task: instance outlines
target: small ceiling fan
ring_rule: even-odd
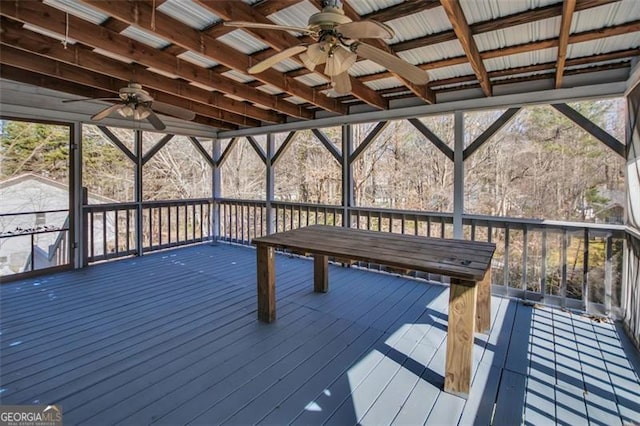
[[[143,90],[141,85],[131,81],[127,86],[120,89],[118,98],[91,98],[72,100],[64,100],[65,103],[92,100],[119,101],[119,102],[104,109],[95,114],[91,118],[92,121],[100,121],[115,112],[126,118],[132,118],[135,120],[141,120],[145,119],[157,130],[164,130],[166,127],[159,117],[154,113],[156,112],[185,120],[193,120],[196,114],[186,109],[161,102],[156,101],[151,97],[147,91]]]
[[[310,71],[314,71],[318,64],[325,64],[324,73],[331,78],[334,91],[338,94],[345,94],[351,92],[351,84],[348,70],[356,61],[358,56],[375,62],[414,84],[423,85],[429,81],[427,73],[423,70],[394,55],[360,41],[358,39],[390,39],[394,37],[393,30],[380,22],[369,20],[354,22],[346,16],[339,0],[328,0],[323,2],[323,10],[309,17],[307,28],[291,26],[238,21],[228,21],[223,25],[235,27],[298,32],[309,36],[318,42],[309,45],[303,44],[290,47],[248,68],[249,75],[259,73],[284,60],[299,54],[299,58]]]

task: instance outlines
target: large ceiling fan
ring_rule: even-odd
[[[249,75],[259,73],[284,60],[299,54],[299,58],[310,71],[314,71],[317,65],[325,64],[324,73],[331,78],[334,90],[338,94],[345,94],[351,92],[351,84],[348,70],[355,63],[358,56],[377,63],[412,83],[420,85],[426,84],[429,80],[426,72],[394,55],[360,41],[358,39],[390,39],[394,37],[393,30],[380,22],[369,20],[354,22],[345,15],[340,0],[328,0],[323,2],[323,11],[311,15],[306,28],[291,26],[238,21],[228,21],[223,25],[244,28],[290,31],[310,36],[318,42],[309,45],[303,44],[290,47],[248,68]]]
[[[140,84],[132,82],[120,89],[118,98],[92,98],[72,100],[65,100],[62,102],[74,102],[92,100],[119,101],[117,103],[106,108],[93,115],[91,121],[100,121],[115,112],[126,118],[132,118],[135,120],[147,120],[156,130],[164,130],[166,127],[159,117],[154,113],[156,112],[185,120],[193,120],[196,114],[186,109],[161,102],[156,101],[151,97],[147,91],[143,90]]]

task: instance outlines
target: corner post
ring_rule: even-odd
[[[86,202],[85,193],[85,188],[82,187],[82,124],[76,121],[72,126],[71,142],[72,186],[72,192],[70,195],[70,205],[71,209],[70,213],[71,244],[68,246],[71,247],[70,255],[72,260],[73,268],[78,269],[86,266],[86,258],[85,254],[87,251],[86,243],[88,236],[85,231],[86,227],[84,215],[83,206]]]

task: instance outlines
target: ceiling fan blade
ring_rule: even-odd
[[[125,107],[125,105],[121,104],[115,104],[106,108],[92,116],[91,119],[93,121],[99,121],[105,118],[110,115],[110,114],[119,110]]]
[[[363,58],[371,60],[383,66],[414,84],[423,85],[429,82],[428,74],[423,70],[411,64],[396,56],[374,47],[367,44],[358,42],[351,45],[351,50]]]
[[[307,28],[291,26],[272,24],[257,23],[253,22],[237,21],[228,21],[223,23],[226,26],[241,28],[264,29],[273,30],[291,31],[309,35],[313,35],[318,32],[310,28]]]
[[[149,110],[149,114],[147,117],[147,119],[156,130],[163,130],[167,127],[164,124],[160,119],[153,111]]]
[[[195,119],[195,113],[187,109],[168,104],[163,102],[153,101],[151,104],[151,109],[159,113],[172,116],[181,119],[189,121]]]
[[[346,71],[334,76],[333,77],[333,89],[337,95],[342,95],[350,93],[352,88],[351,83],[350,75]]]
[[[63,103],[81,102],[86,101],[121,101],[121,99],[119,98],[81,98],[83,99],[78,99],[62,100]]]
[[[271,67],[277,63],[307,50],[307,46],[301,45],[297,45],[284,50],[268,58],[249,68],[247,72],[250,74],[254,74],[259,73]]]
[[[370,20],[361,20],[363,21],[352,22],[336,26],[335,30],[343,36],[352,39],[392,39],[395,35],[394,31],[386,25],[376,21]]]

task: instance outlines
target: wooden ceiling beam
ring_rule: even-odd
[[[203,84],[225,93],[241,97],[251,102],[259,104],[276,111],[299,118],[314,118],[312,113],[290,103],[276,102],[271,96],[232,79],[220,75],[212,71],[180,59],[174,56],[179,52],[169,53],[168,49],[161,51],[153,49],[146,45],[119,34],[126,25],[119,21],[110,18],[103,26],[96,26],[86,21],[69,15],[69,37],[79,41],[86,45],[112,52],[131,59],[137,62],[178,76],[187,80]],[[66,30],[66,14],[62,11],[39,2],[12,2],[2,6],[0,14],[62,35]],[[277,122],[281,122],[283,118],[274,116]]]
[[[528,11],[515,13],[507,16],[477,23],[470,25],[471,30],[474,35],[505,28],[511,26],[519,25],[560,16],[562,12],[562,5],[558,3]],[[455,32],[451,29],[441,32],[427,35],[413,39],[399,42],[389,45],[393,51],[398,52],[437,44],[457,39]],[[575,10],[579,11],[617,2],[621,0],[582,0],[576,4]],[[364,82],[393,76],[388,72],[358,77],[360,81]],[[256,60],[260,60],[272,55],[270,49],[255,53]],[[452,63],[442,62],[444,67],[467,62],[465,57],[454,58]],[[307,74],[310,72],[305,68],[293,71],[287,73],[294,77]],[[420,67],[426,70],[441,67],[439,66],[431,67],[426,64]],[[439,2],[426,2],[422,4],[435,4],[439,6]],[[393,7],[400,7],[403,3]]]
[[[19,82],[78,96],[89,98],[94,98],[114,96],[114,93],[90,87],[37,73],[23,69],[17,68],[7,65],[3,65],[0,69],[0,78]],[[198,115],[191,121],[193,122],[221,129],[230,130],[238,129],[238,126],[196,114]]]
[[[558,89],[562,87],[562,80],[566,59],[572,19],[576,4],[576,0],[564,0],[563,4],[562,13],[558,39],[558,52],[556,65],[555,88]]]
[[[207,34],[194,29],[160,12],[152,13],[152,8],[144,3],[132,1],[102,0],[82,0],[83,2],[96,8],[109,15],[129,24],[154,33],[163,38],[186,49],[196,52],[224,65],[244,73],[250,66],[250,58]],[[273,69],[270,69],[255,76],[264,83],[274,86],[292,95],[305,100],[323,109],[340,114],[347,114],[347,108],[336,101],[316,91],[310,87]],[[152,31],[152,19],[155,24]]]
[[[479,51],[463,11],[457,0],[441,0],[441,3],[451,23],[459,41],[469,61],[471,66],[475,73],[485,95],[492,96],[492,90],[490,81]]]
[[[138,65],[129,65],[116,60],[107,58],[79,45],[69,45],[65,48],[61,43],[46,36],[19,28],[19,24],[3,17],[1,22],[3,30],[0,36],[0,42],[5,46],[35,53],[41,57],[47,57],[53,60],[66,63],[93,72],[110,76],[126,81],[133,80],[141,84],[146,88],[152,88],[171,95],[178,94],[183,98],[200,103],[210,109],[210,115],[222,120],[245,126],[260,126],[259,121],[247,117],[242,108],[245,104],[225,98],[224,103],[231,101],[236,103],[240,113],[235,113],[217,108],[216,103],[221,101],[219,95],[195,87],[183,82],[158,75],[149,71]],[[269,111],[260,110],[256,113],[269,113]],[[32,71],[38,72],[36,68]]]
[[[384,22],[404,17],[441,6],[438,0],[405,0],[404,2],[375,11],[361,16],[361,19],[374,20],[381,22]]]
[[[480,53],[482,60],[507,56],[515,54],[535,51],[549,48],[558,47],[558,42],[556,38],[504,47],[492,50],[484,51]],[[600,30],[594,30],[570,35],[568,43],[570,44],[594,40],[602,38],[640,31],[640,21],[635,21]],[[459,56],[422,64],[419,67],[426,70],[435,69],[467,63],[467,56]],[[372,81],[392,76],[387,72],[372,74],[359,77],[360,81]]]
[[[246,21],[269,24],[274,23],[256,10],[245,3],[232,0],[195,0],[201,5],[226,20]],[[266,44],[278,51],[300,44],[297,38],[286,31],[277,31],[254,29],[244,29],[244,30],[260,39]],[[359,81],[352,79],[352,94],[372,106],[379,109],[388,109],[388,103],[384,98],[368,87]],[[296,62],[302,67],[304,67],[296,57],[289,58]]]
[[[117,97],[119,88],[127,85],[127,81],[114,78],[95,73],[33,54],[8,46],[3,45],[3,54],[0,60],[0,76],[12,80],[35,85],[53,90],[89,98],[112,97]],[[156,100],[189,109],[196,113],[196,122],[224,129],[237,129],[238,126],[211,116],[211,109],[204,106],[199,106],[179,98],[159,92],[149,91],[150,95]]]
[[[435,103],[435,96],[428,87],[427,85],[420,85],[412,83],[401,76],[392,71],[391,74],[395,77],[410,90],[420,99],[427,103]],[[395,53],[383,40],[377,39],[368,39],[367,43],[388,53],[395,55]],[[345,15],[355,22],[359,21],[362,19],[353,8],[346,1],[343,5]],[[313,0],[316,2],[319,0]]]
[[[556,4],[545,6],[531,10],[471,24],[470,28],[473,35],[494,31],[506,28],[561,16],[562,12],[562,4]],[[420,37],[392,44],[391,47],[397,52],[418,48],[454,40],[456,39],[456,33],[452,30],[446,30],[441,32],[430,34]],[[617,2],[621,0],[582,0],[576,4],[575,11],[579,11]]]

